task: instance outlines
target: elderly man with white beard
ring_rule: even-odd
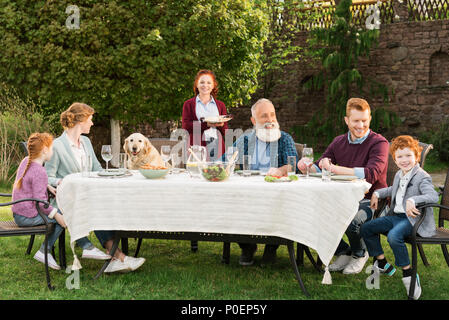
[[[254,125],[254,129],[245,133],[237,139],[233,146],[238,149],[239,155],[239,164],[243,163],[243,155],[251,155],[251,169],[256,170],[267,171],[267,175],[280,176],[286,176],[288,169],[287,160],[288,156],[295,156],[297,161],[299,160],[293,138],[287,133],[280,130],[276,117],[275,109],[273,104],[269,99],[261,98],[251,108],[251,121]],[[239,262],[240,264],[245,266],[254,264],[253,256],[257,248],[257,244],[238,243],[242,249],[242,253]],[[278,245],[266,245],[262,259],[262,264],[273,263],[276,257],[276,252]],[[226,153],[221,159],[226,159]]]

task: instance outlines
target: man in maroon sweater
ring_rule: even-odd
[[[330,171],[335,174],[346,175],[353,175],[367,180],[372,186],[359,205],[359,210],[346,232],[349,241],[349,245],[342,239],[335,253],[338,257],[334,263],[329,266],[329,271],[342,271],[346,274],[360,273],[369,257],[364,243],[360,235],[360,228],[363,223],[372,219],[373,212],[370,207],[370,199],[374,190],[386,187],[386,176],[387,172],[389,143],[383,136],[374,132],[369,129],[371,119],[370,108],[366,100],[357,98],[350,98],[347,103],[345,121],[350,132],[336,137],[323,154],[321,158],[310,167],[310,172],[320,172],[322,168]],[[301,159],[298,163],[298,167],[302,172],[306,172],[306,163]]]

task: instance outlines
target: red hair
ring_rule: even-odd
[[[346,116],[349,117],[350,115],[350,111],[354,109],[358,110],[364,112],[362,111],[368,110],[370,114],[371,112],[370,107],[367,101],[363,99],[359,98],[351,98],[347,101],[346,110]]]
[[[27,143],[28,159],[26,167],[22,175],[15,183],[13,188],[21,189],[22,185],[23,177],[24,177],[32,161],[40,156],[44,148],[45,147],[50,148],[53,142],[53,136],[48,133],[34,133],[30,135]]]
[[[199,91],[197,87],[198,85],[199,78],[204,75],[208,75],[211,76],[212,79],[214,84],[214,88],[212,90],[211,95],[216,99],[218,92],[218,83],[216,79],[216,77],[213,71],[204,69],[198,72],[195,78],[193,88],[195,95],[199,95]]]
[[[399,149],[403,149],[408,148],[413,152],[414,152],[416,160],[418,163],[420,161],[421,153],[423,148],[419,145],[419,141],[408,135],[402,135],[393,139],[390,146],[390,152],[394,160],[395,160],[395,152]]]

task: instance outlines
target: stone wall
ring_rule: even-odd
[[[363,75],[378,81],[386,85],[391,93],[389,105],[384,106],[389,110],[393,111],[400,117],[402,124],[383,133],[388,139],[398,134],[409,134],[416,135],[421,132],[434,129],[441,122],[449,119],[449,20],[438,20],[422,22],[398,22],[381,26],[378,46],[372,50],[369,58],[360,59],[360,70]],[[261,90],[255,96],[255,100],[263,95],[273,101],[276,108],[279,122],[284,130],[289,131],[295,126],[307,123],[311,118],[318,105],[322,105],[325,101],[324,91],[310,93],[306,93],[301,89],[302,83],[315,73],[316,69],[303,62],[299,62],[286,68],[275,76],[284,81],[275,85],[271,90]],[[236,116],[231,125],[235,127],[248,127],[249,106],[230,111]],[[372,109],[383,106],[382,99],[368,99]],[[299,36],[298,41],[304,43],[307,36],[305,32]],[[300,136],[294,138],[300,141]]]

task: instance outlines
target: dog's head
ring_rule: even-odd
[[[131,156],[137,156],[141,154],[142,154],[146,155],[150,153],[152,147],[151,144],[148,139],[143,135],[139,133],[133,133],[125,139],[125,142],[123,146],[125,152]]]

